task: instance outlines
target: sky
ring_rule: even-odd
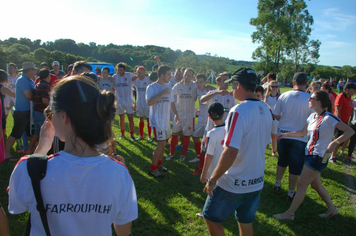
[[[59,0],[50,3],[46,0],[7,0],[2,5],[6,11],[2,11],[0,41],[13,37],[17,38],[24,37],[34,40],[40,39],[44,42],[63,38],[67,38],[84,43],[93,42],[106,45],[110,43],[121,45],[127,44],[134,45],[154,45],[168,47],[174,50],[191,50],[198,54],[208,53],[237,60],[253,61],[251,55],[258,45],[252,43],[251,35],[256,28],[249,24],[251,18],[258,16],[257,6],[258,0],[128,0],[85,0]],[[356,0],[314,0],[310,1],[306,0],[309,12],[314,18],[313,30],[310,39],[319,39],[321,43],[319,65],[341,66],[346,65],[356,66]]]

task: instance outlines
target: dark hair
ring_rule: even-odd
[[[276,80],[276,74],[272,72],[271,72],[267,74],[267,78],[271,80]]]
[[[17,70],[17,65],[16,64],[11,62],[11,63],[8,64],[9,67],[11,67],[11,66],[16,68]]]
[[[317,100],[321,102],[321,107],[325,109],[327,109],[327,111],[332,112],[332,104],[329,96],[330,96],[327,92],[323,91],[318,91],[314,92],[315,95]]]
[[[1,82],[6,82],[8,80],[8,76],[7,72],[1,69],[0,70],[0,82],[3,83]],[[2,109],[4,109],[3,107]]]
[[[203,79],[205,81],[206,80],[206,76],[204,74],[200,73],[196,75],[196,79],[198,80],[199,79]]]
[[[195,72],[194,71],[192,68],[186,68],[185,71],[185,73],[189,71],[193,72],[192,73],[193,76]]]
[[[216,81],[220,82],[221,80],[219,79],[223,76],[225,76],[229,77],[229,73],[227,72],[223,72],[221,73],[217,76]]]
[[[244,88],[244,90],[252,92],[256,92],[255,91],[257,85],[256,84],[252,84],[244,81],[237,81],[241,84],[239,85]],[[263,95],[263,92],[262,93]]]
[[[117,64],[116,67],[119,68],[124,68],[122,69],[126,70],[126,66],[125,63],[121,62]]]
[[[301,86],[306,85],[308,80],[307,79],[307,75],[305,73],[301,72],[298,72],[294,74],[293,79],[293,81],[297,84],[295,85]]]
[[[39,73],[40,80],[44,80],[45,79],[49,76],[50,72],[48,69],[41,69]]]
[[[79,75],[75,75],[59,81],[54,87],[52,93],[52,106],[54,111],[64,111],[69,118],[75,135],[80,138],[91,147],[103,143],[111,137],[112,131],[112,124],[115,114],[115,95],[110,91],[103,90],[105,91],[100,92],[98,85],[92,80],[85,76]]]
[[[167,71],[171,70],[171,67],[163,65],[159,66],[157,73],[158,73],[158,78],[160,78],[161,74],[165,75]]]
[[[257,85],[255,89],[255,93],[260,92],[261,92],[262,96],[264,93],[264,88],[262,86],[258,85]]]
[[[85,72],[81,73],[81,75],[86,76],[91,79],[96,83],[97,83],[97,75],[95,73],[91,72]]]
[[[107,70],[108,73],[110,73],[110,71],[109,67],[103,67],[102,70]]]
[[[85,61],[79,61],[75,62],[73,66],[73,70],[74,70],[76,74],[79,74],[85,71],[82,70],[85,69],[85,68],[91,71],[92,71],[92,68],[90,64],[89,64]]]
[[[324,82],[322,85],[322,89],[323,88],[329,92],[331,92],[332,89],[331,88],[330,84],[328,82]]]

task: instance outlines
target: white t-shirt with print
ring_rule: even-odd
[[[277,102],[278,98],[279,98],[280,94],[275,95],[277,96],[273,96],[269,95],[266,100],[266,102],[270,107],[272,110],[274,107]]]
[[[332,114],[328,112],[323,112],[318,118],[316,113],[312,113],[307,120],[308,127],[307,127],[309,139],[305,149],[305,155],[317,155],[323,157],[328,146],[332,140],[336,124],[341,120]]]
[[[197,95],[199,102],[199,115],[198,119],[197,124],[204,126],[207,124],[208,116],[208,104],[206,103],[201,103],[200,101],[201,97],[207,94],[207,90],[205,88],[204,91],[199,91],[201,90],[197,89]]]
[[[207,173],[207,178],[208,180],[216,167],[220,159],[221,154],[223,150],[224,139],[225,129],[225,124],[220,126],[216,126],[211,130],[207,133],[206,140],[206,144],[207,146],[206,150],[206,154],[214,156],[213,157],[210,166]]]
[[[116,90],[115,88],[116,94],[117,103],[128,105],[132,104],[133,102],[132,85],[133,83],[132,78],[136,76],[135,74],[129,72],[125,72],[124,76],[120,76],[119,74],[114,74],[113,76],[115,84]]]
[[[110,78],[106,79],[103,78],[98,82],[100,90],[102,91],[106,90],[107,91],[115,92],[115,84],[113,80],[112,82]]]
[[[150,107],[149,120],[151,128],[152,127],[170,127],[170,116],[171,104],[173,101],[173,96],[171,91],[169,94],[165,94],[159,101],[151,106]],[[147,87],[146,94],[146,100],[155,96],[167,88],[171,89],[170,85],[166,82],[163,86],[156,82],[154,82]]]
[[[296,131],[303,129],[306,120],[313,111],[309,106],[309,99],[311,95],[306,92],[298,90],[293,90],[284,93],[280,95],[275,106],[273,110],[273,114],[278,115],[282,115],[281,119],[280,119],[277,131],[277,135],[284,133]],[[298,141],[307,142],[307,135],[301,137],[284,137],[287,139],[300,140]]]
[[[126,167],[122,164],[105,155],[90,157],[82,157],[74,156],[66,152],[62,151],[57,154],[50,156],[47,165],[47,169],[46,176],[40,181],[43,201],[46,212],[51,235],[112,235],[111,223],[121,225],[134,221],[138,216],[137,200],[135,187],[132,179]],[[16,214],[22,213],[29,209],[31,213],[31,231],[30,235],[46,235],[38,212],[36,208],[36,201],[27,169],[27,157],[23,157],[19,162],[11,175],[9,189],[9,213]]]
[[[15,93],[15,88],[16,82],[19,77],[18,76],[12,77],[9,75],[8,74],[8,78],[9,82],[8,87],[11,91]],[[6,95],[4,101],[4,105],[5,107],[9,107],[11,102],[13,103],[15,102],[15,98],[13,97],[9,97],[11,96]],[[3,109],[5,109],[4,107]]]
[[[195,117],[195,99],[197,96],[197,86],[196,82],[192,81],[187,85],[182,81],[180,82],[175,84],[173,88],[172,87],[172,92],[173,96],[177,94],[177,100],[175,104],[180,120],[193,118]]]
[[[232,108],[229,112],[225,127],[226,133],[224,142],[224,146],[232,147],[239,150],[237,155],[232,165],[217,181],[217,185],[227,191],[235,193],[247,193],[257,191],[263,188],[264,180],[265,158],[265,150],[271,139],[272,119],[272,115],[267,105],[261,101],[254,99],[249,99],[242,102],[238,105]]]
[[[148,107],[147,103],[146,102],[146,90],[149,84],[151,84],[151,81],[149,77],[147,76],[145,76],[143,80],[140,80],[138,77],[133,83],[133,84],[137,89],[137,93],[136,106],[139,107]]]

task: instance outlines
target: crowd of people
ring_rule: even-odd
[[[273,189],[276,194],[281,194],[283,176],[288,166],[289,178],[287,199],[293,202],[288,210],[272,217],[281,220],[293,220],[296,211],[302,202],[309,185],[319,193],[329,209],[319,217],[331,217],[339,214],[327,191],[321,184],[320,174],[326,167],[329,161],[335,164],[338,146],[346,146],[350,138],[349,152],[344,161],[351,162],[356,140],[356,116],[353,109],[356,105],[352,98],[356,90],[356,84],[346,82],[340,95],[336,95],[328,83],[313,82],[308,87],[308,76],[304,73],[296,73],[293,78],[293,90],[281,94],[275,73],[270,73],[264,78],[262,87],[259,78],[251,68],[240,68],[233,73],[221,72],[216,79],[217,88],[206,84],[205,74],[196,74],[192,68],[178,68],[172,74],[172,68],[161,63],[156,56],[157,63],[149,76],[144,66],[137,66],[135,73],[127,72],[125,63],[116,64],[117,73],[111,76],[109,67],[96,68],[97,74],[92,73],[92,68],[86,61],[80,61],[68,66],[67,74],[60,70],[58,61],[52,62],[53,71],[45,61],[37,68],[33,62],[23,62],[19,78],[16,64],[10,63],[8,73],[0,69],[1,122],[0,163],[4,161],[18,161],[10,179],[9,190],[9,212],[16,215],[30,209],[31,235],[48,235],[34,192],[31,178],[27,173],[27,162],[32,157],[44,157],[47,161],[46,177],[41,180],[43,208],[52,235],[111,235],[112,223],[118,235],[130,235],[132,222],[138,217],[137,197],[133,180],[124,164],[124,158],[116,154],[116,136],[125,140],[125,117],[127,117],[131,142],[138,142],[145,139],[144,130],[146,121],[148,141],[155,142],[151,165],[146,168],[154,178],[163,178],[168,169],[162,163],[174,159],[184,162],[192,138],[196,156],[188,162],[199,162],[192,174],[199,175],[208,196],[201,212],[196,214],[204,218],[210,235],[224,235],[223,223],[234,211],[241,235],[253,235],[252,222],[257,211],[264,183],[265,149],[271,144],[272,156],[278,158],[275,183]],[[22,152],[29,155],[19,160],[12,156],[12,147],[16,141],[23,144]],[[14,123],[10,136],[6,138],[6,118],[11,111]],[[116,114],[119,119],[120,134],[114,134],[112,126]],[[134,128],[134,113],[139,119],[139,133],[136,139]],[[199,101],[199,117],[196,123],[195,102]],[[164,150],[169,141],[170,147],[169,155],[164,158]],[[183,149],[178,159],[175,154],[179,148]],[[93,195],[91,189],[97,189]],[[230,83],[233,90],[228,90]],[[133,87],[136,95],[134,100]]]

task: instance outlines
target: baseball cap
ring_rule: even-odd
[[[253,69],[247,67],[243,67],[234,71],[231,78],[225,81],[225,83],[229,83],[232,81],[236,81],[248,83],[253,84],[259,84],[259,81],[255,72]]]
[[[57,65],[59,66],[61,64],[57,61],[54,61],[52,64],[52,66]]]
[[[72,64],[68,65],[67,71],[68,70],[72,70],[73,68],[73,64]]]
[[[42,62],[40,65],[40,67],[45,66],[49,67],[47,66],[49,65],[45,62]]]
[[[152,71],[153,71],[158,68],[158,65],[156,64],[152,67]]]
[[[224,113],[224,108],[222,104],[220,103],[215,102],[209,106],[208,111],[209,116],[210,114],[211,119],[218,119],[222,117]]]
[[[308,80],[307,75],[305,73],[301,72],[296,72],[298,73],[295,73],[293,77],[293,81],[294,81],[298,84],[306,84]]]
[[[347,89],[356,89],[356,84],[355,84],[351,82],[347,82],[345,86],[344,85],[344,90]]]

